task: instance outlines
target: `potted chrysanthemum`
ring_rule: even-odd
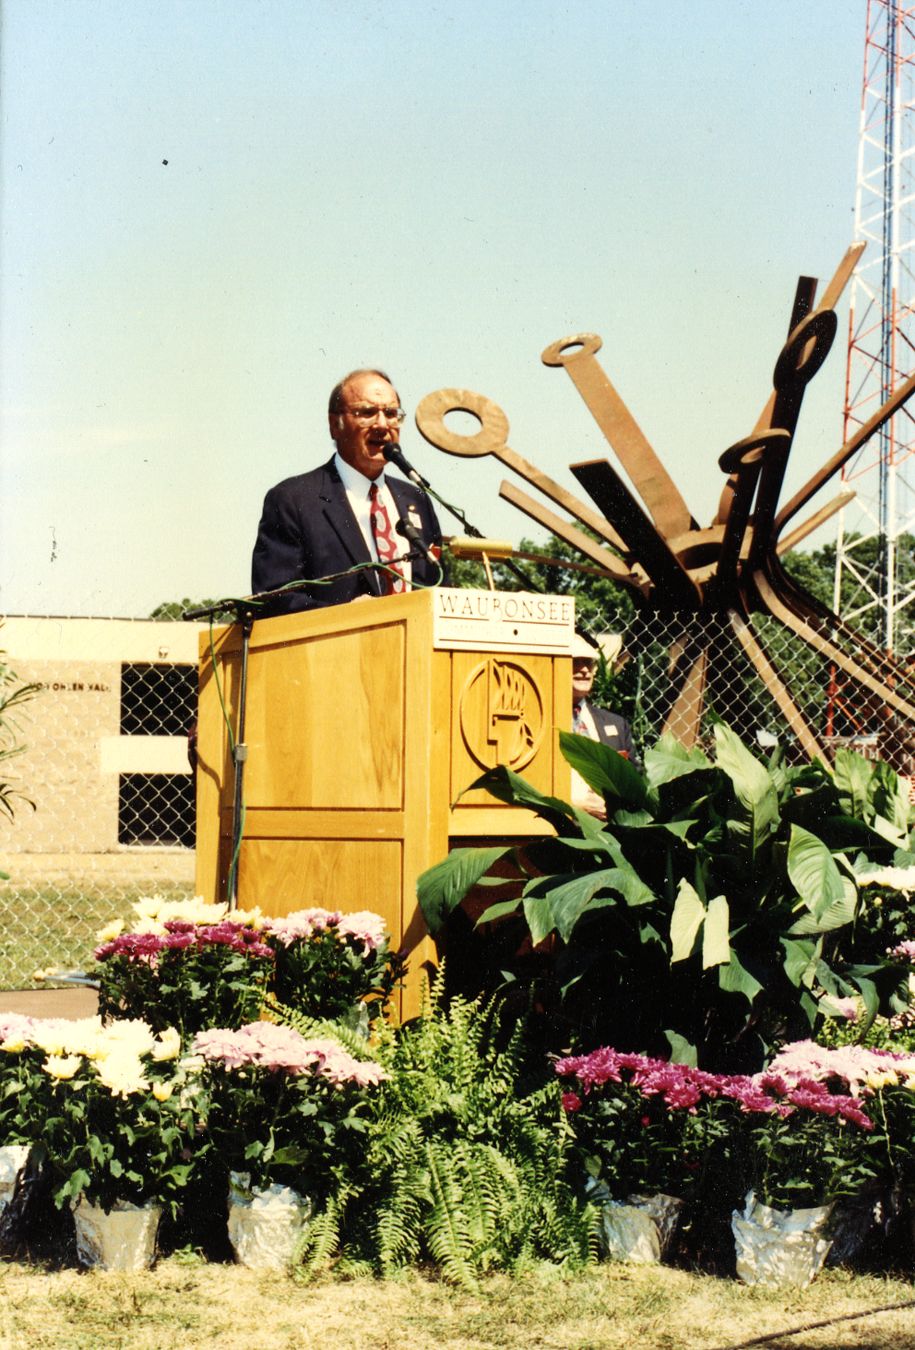
[[[310,1018],[342,1021],[355,1028],[366,1025],[382,1014],[402,970],[402,961],[390,949],[390,937],[382,918],[372,911],[346,912],[309,907],[280,917],[264,919],[263,936],[276,955],[269,989],[277,1002]]]
[[[878,1176],[888,1156],[888,1141],[882,1121],[878,1129],[870,1099],[881,1084],[876,1076],[886,1071],[884,1055],[852,1046],[832,1050],[808,1041],[786,1046],[762,1072],[749,1079],[733,1079],[727,1092],[741,1110],[745,1174],[749,1189],[742,1214],[735,1211],[731,1222],[737,1246],[737,1273],[744,1282],[775,1285],[810,1283],[822,1266],[830,1247],[830,1221],[836,1200],[855,1195]]]
[[[186,1107],[181,1089],[183,1076],[178,1064],[180,1038],[173,1027],[158,1035],[145,1023],[125,1019],[103,1027],[99,1017],[74,1021],[55,1019],[21,1019],[17,1026],[0,1025],[0,1096],[4,1105],[0,1121],[6,1140],[29,1145],[50,1174],[53,1198],[59,1208],[69,1203],[73,1210],[80,1260],[120,1269],[137,1269],[151,1261],[162,1208],[176,1209],[193,1166],[193,1117]]]
[[[240,1263],[273,1269],[288,1263],[298,1235],[316,1202],[322,1202],[351,1174],[364,1147],[366,1093],[388,1076],[379,1064],[356,1060],[333,1038],[309,1039],[288,1026],[259,1022],[237,1029],[207,1029],[196,1034],[185,1067],[195,1066],[199,1076],[207,1134],[230,1187],[229,1235]]]
[[[169,901],[154,897],[137,902],[131,924],[119,920],[101,931],[95,953],[100,1015],[104,1018],[142,1018],[155,1028],[175,1027],[184,1038],[204,1027],[242,1025],[259,1016],[274,964],[274,950],[264,941],[260,911],[229,911],[225,904],[212,904],[201,900]]]
[[[659,1261],[671,1238],[682,1202],[698,1183],[715,1139],[723,1137],[727,1128],[721,1110],[721,1077],[687,1066],[604,1047],[590,1053],[558,1059],[554,1066],[563,1083],[563,1101],[589,1181],[587,1188],[590,1198],[600,1206],[602,1244],[608,1256],[638,1262]]]

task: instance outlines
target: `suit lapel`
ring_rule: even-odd
[[[345,552],[354,564],[371,562],[371,558],[367,545],[348,501],[345,488],[331,461],[324,468],[324,473],[319,492],[319,499],[325,519],[338,538]],[[366,573],[366,579],[370,587],[376,594],[381,594],[376,572]]]

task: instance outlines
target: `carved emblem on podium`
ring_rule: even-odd
[[[475,667],[468,677],[460,696],[460,726],[466,748],[477,764],[486,769],[502,764],[519,771],[532,760],[542,742],[545,722],[542,700],[537,686],[528,671],[515,662],[490,657]]]

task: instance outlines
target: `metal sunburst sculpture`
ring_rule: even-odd
[[[865,245],[851,246],[816,305],[817,280],[803,276],[797,285],[787,340],[775,364],[772,392],[751,434],[725,451],[717,461],[727,477],[714,521],[702,529],[692,517],[676,485],[596,359],[602,340],[590,332],[569,336],[547,347],[540,358],[547,366],[565,368],[639,495],[641,503],[607,459],[571,463],[570,469],[598,509],[581,502],[507,445],[509,421],[492,400],[467,389],[444,388],[422,399],[415,421],[426,441],[449,454],[472,457],[492,454],[597,536],[600,543],[506,480],[500,485],[500,496],[570,545],[611,578],[636,590],[646,606],[677,618],[680,633],[671,645],[672,696],[664,727],[689,746],[699,737],[712,640],[699,617],[722,614],[807,754],[827,757],[825,748],[792,697],[750,621],[754,612],[768,613],[900,716],[915,724],[915,683],[908,671],[799,586],[782,567],[779,557],[840,508],[842,495],[787,535],[783,531],[804,506],[915,392],[913,374],[785,505],[778,504],[805,389],[828,355],[837,331],[835,308]],[[470,413],[481,423],[476,434],[458,435],[445,424],[447,414],[458,411]]]

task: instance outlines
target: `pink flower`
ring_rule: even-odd
[[[285,946],[290,946],[294,941],[312,938],[315,933],[320,933],[332,928],[336,928],[342,917],[341,912],[315,908],[296,911],[285,916],[265,919],[264,931],[274,937]]]
[[[362,946],[362,954],[366,956],[386,943],[388,939],[387,929],[381,916],[371,911],[361,911],[352,913],[345,913],[341,916],[338,926],[340,936]]]
[[[198,1053],[211,1062],[220,1062],[228,1069],[250,1067],[299,1075],[308,1074],[328,1080],[336,1086],[352,1083],[361,1086],[376,1085],[387,1078],[386,1071],[376,1064],[360,1062],[347,1053],[338,1042],[330,1038],[305,1038],[292,1028],[264,1022],[247,1024],[236,1031],[221,1029],[198,1032],[192,1044],[192,1053]]]

